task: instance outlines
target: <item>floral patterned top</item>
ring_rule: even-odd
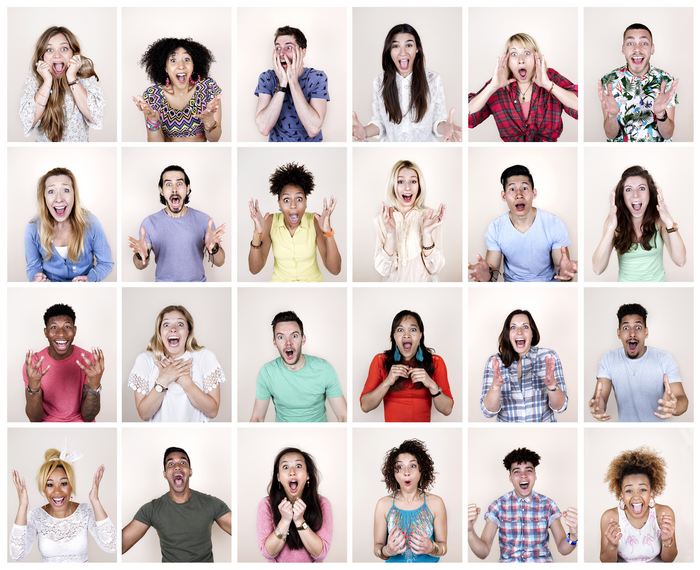
[[[613,96],[620,108],[618,116],[619,131],[616,137],[608,139],[609,142],[662,142],[669,139],[664,139],[660,133],[652,110],[655,98],[660,93],[662,81],[666,83],[665,89],[668,90],[674,78],[662,70],[652,66],[644,76],[638,77],[631,73],[625,65],[614,70],[602,77],[601,81],[604,86],[611,86]],[[676,106],[678,102],[678,97],[676,93],[669,106]]]

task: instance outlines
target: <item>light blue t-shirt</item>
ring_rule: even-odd
[[[555,274],[551,251],[563,247],[568,247],[570,243],[568,232],[563,222],[555,215],[538,208],[533,222],[529,229],[524,233],[517,230],[512,223],[507,212],[497,218],[490,223],[485,237],[487,250],[500,252],[504,259],[504,280],[524,282],[533,281],[552,281]]]
[[[256,384],[256,400],[273,400],[277,422],[327,422],[325,403],[326,398],[342,397],[343,393],[336,373],[331,364],[324,359],[304,354],[305,366],[297,371],[290,371],[279,357],[265,364],[259,372]]]
[[[206,282],[203,263],[204,249],[204,239],[206,234],[209,218],[207,214],[189,207],[184,216],[177,218],[170,217],[163,209],[145,218],[142,225],[146,232],[146,239],[150,244],[155,256],[156,268],[156,281],[195,282]]]
[[[598,367],[597,377],[608,379],[612,382],[617,404],[619,421],[628,422],[654,422],[663,421],[654,415],[664,391],[663,376],[667,375],[670,383],[681,382],[680,370],[676,361],[670,353],[653,347],[646,347],[646,351],[643,356],[633,359],[627,357],[622,347],[605,353],[602,357]]]

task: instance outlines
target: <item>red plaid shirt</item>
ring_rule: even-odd
[[[533,88],[528,118],[524,120],[517,92],[517,82],[513,83],[496,91],[479,112],[468,115],[468,128],[474,128],[493,114],[501,139],[506,142],[545,141],[556,141],[561,134],[563,127],[561,115],[563,110],[575,119],[579,118],[576,110],[566,107],[548,91],[533,83]],[[549,79],[560,87],[578,94],[578,87],[550,67],[547,71]],[[489,80],[478,93],[469,93],[469,100],[482,91],[490,82]]]

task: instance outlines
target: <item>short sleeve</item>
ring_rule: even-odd
[[[500,505],[498,500],[491,502],[484,514],[484,520],[493,522],[497,527],[500,527]]]
[[[273,70],[268,70],[260,74],[255,92],[256,97],[257,96],[262,93],[263,94],[273,95],[278,82],[275,74]]]
[[[325,393],[327,398],[334,398],[343,396],[343,393],[338,376],[333,366],[328,362],[323,360],[324,367]]]
[[[661,353],[661,365],[664,372],[668,377],[670,383],[678,382],[682,382],[682,378],[681,376],[679,367],[674,357],[669,353],[665,351]]]
[[[309,99],[322,99],[329,101],[330,99],[328,91],[328,82],[327,75],[322,70],[310,69],[307,78],[306,90]]]
[[[155,383],[155,377],[151,383],[152,372],[155,365],[153,354],[149,352],[145,352],[138,355],[129,375],[128,380],[128,387],[141,394],[147,394]]]
[[[384,355],[381,353],[376,355],[371,362],[368,373],[360,398],[366,394],[371,392],[377,388],[386,377],[383,364],[384,360]]]
[[[447,368],[444,359],[437,355],[433,355],[433,361],[434,369],[433,378],[445,395],[450,398],[453,399],[449,383]]]
[[[210,101],[222,93],[222,89],[220,87],[213,78],[209,78],[204,79],[201,83],[201,91],[202,95],[199,107],[203,110]]]
[[[102,129],[105,103],[103,92],[96,77],[79,78],[80,83],[85,89],[87,93],[87,103],[91,119],[88,123],[91,128],[98,130]]]
[[[609,352],[602,356],[598,365],[597,374],[596,373],[597,378],[604,378],[612,381],[611,353]]]
[[[209,499],[211,500],[212,518],[213,522],[217,520],[231,511],[231,510],[225,502],[217,497],[209,495]]]
[[[260,370],[257,377],[256,382],[256,400],[269,400],[272,396],[268,382],[268,377],[269,377],[267,369],[270,364],[265,364]]]
[[[153,526],[154,501],[151,501],[143,505],[142,505],[134,516],[134,520],[141,522],[149,526]]]
[[[198,354],[198,359],[201,359],[199,364],[202,368],[203,376],[203,383],[202,388],[205,393],[210,392],[220,384],[225,382],[225,376],[221,365],[212,351],[204,349]]]
[[[20,101],[19,115],[25,137],[28,136],[34,128],[34,120],[36,109],[35,96],[39,88],[38,83],[33,74],[31,74],[26,78],[23,92]]]
[[[562,247],[569,247],[571,244],[567,228],[563,221],[557,216],[552,215],[549,223],[549,227],[548,231],[551,244],[551,250],[559,249]]]
[[[486,248],[488,251],[492,251],[501,252],[501,248],[499,240],[498,219],[496,219],[489,223],[485,236]]]
[[[550,499],[547,499],[549,504],[548,505],[549,516],[548,517],[548,527],[557,519],[561,518],[561,513],[558,507],[555,502]]]

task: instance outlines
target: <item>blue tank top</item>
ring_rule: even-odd
[[[385,561],[389,563],[417,563],[438,562],[439,558],[428,554],[415,554],[408,546],[408,542],[412,534],[418,529],[434,541],[434,516],[427,504],[427,499],[424,495],[424,502],[418,509],[410,510],[403,510],[398,508],[392,498],[392,505],[386,515],[387,527],[387,532],[389,535],[396,526],[402,531],[406,539],[407,548],[403,553],[393,556]]]

